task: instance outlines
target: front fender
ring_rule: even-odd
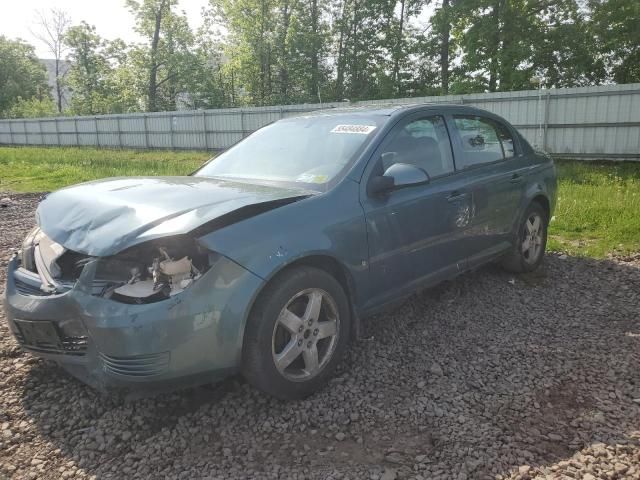
[[[364,215],[358,199],[358,184],[348,179],[329,192],[305,199],[239,222],[203,236],[198,240],[206,247],[231,259],[261,278],[267,280],[288,265],[302,258],[319,255],[332,257],[347,270],[355,285],[354,300],[359,303],[358,293],[368,276],[368,250]]]

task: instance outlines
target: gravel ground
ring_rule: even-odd
[[[57,366],[22,353],[10,335],[0,307],[0,478],[183,478],[356,479],[511,478],[640,479],[640,257],[602,261],[551,255],[536,275],[514,277],[490,266],[413,297],[388,313],[371,318],[364,327],[364,338],[356,342],[328,389],[304,401],[284,403],[261,395],[237,377],[213,386],[130,402],[100,395],[65,374]],[[21,195],[0,209],[0,280],[4,286],[6,259],[30,227],[38,195]]]

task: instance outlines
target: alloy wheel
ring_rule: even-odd
[[[339,329],[339,320],[338,310],[333,299],[325,290],[313,288],[299,292],[289,300],[281,311],[275,324],[272,339],[272,352],[275,365],[280,374],[289,380],[298,381],[305,381],[315,376],[327,365],[336,349]]]
[[[522,253],[525,261],[529,264],[533,264],[537,262],[542,251],[543,233],[543,224],[541,216],[538,213],[532,212],[527,219],[524,225],[523,239],[522,244]]]

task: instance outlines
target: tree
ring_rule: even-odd
[[[35,54],[34,47],[20,40],[12,40],[0,35],[0,115],[5,116],[17,103],[27,101],[34,98],[40,100],[49,98],[49,89],[47,82],[46,69],[38,60]]]
[[[591,0],[589,4],[592,12],[591,31],[599,54],[610,78],[617,83],[640,82],[640,2],[636,0]]]
[[[71,19],[67,12],[54,8],[47,13],[43,12],[38,12],[38,24],[40,31],[32,32],[33,35],[46,45],[53,56],[54,60],[55,88],[56,98],[58,113],[61,113],[63,108],[64,93],[63,84],[67,69],[63,64],[63,57],[66,51],[66,46],[64,39],[67,30],[71,23]]]
[[[142,66],[147,73],[146,96],[148,111],[175,110],[179,97],[188,93],[192,73],[199,67],[198,58],[195,54],[194,36],[184,13],[175,12],[177,0],[127,0],[127,5],[136,18],[136,30],[148,41],[148,45],[137,46],[132,52],[138,64]]]
[[[452,29],[459,23],[459,0],[441,0],[440,5],[436,6],[434,14],[431,20],[432,29],[430,50],[437,49],[437,52],[433,52],[438,56],[438,62],[441,94],[445,95],[449,94],[451,70],[451,58],[455,45],[451,36]]]
[[[543,78],[547,87],[554,87],[558,88],[597,84],[603,82],[606,78],[606,71],[603,60],[593,40],[593,35],[585,9],[581,6],[577,0],[560,0],[548,5],[538,13],[540,24],[539,36],[536,42],[532,44],[533,55],[532,59],[533,67],[536,76]]]

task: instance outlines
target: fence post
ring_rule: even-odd
[[[54,122],[56,137],[57,145],[60,146],[61,144],[61,140],[59,130],[58,122],[58,118],[56,117],[54,120],[56,121]]]
[[[207,134],[206,121],[206,113],[203,109],[202,114],[202,125],[205,143],[205,150],[209,151],[208,132]]]
[[[29,135],[27,134],[26,121],[27,120],[23,120],[22,122],[23,126],[23,130],[25,139],[25,144],[29,144]]]
[[[243,139],[245,136],[245,129],[244,116],[244,112],[243,108],[240,108],[240,114],[241,132],[241,138]]]
[[[174,150],[174,131],[173,122],[175,117],[171,114],[169,115],[170,125],[170,146],[171,150]]]
[[[75,134],[76,146],[80,146],[79,138],[78,125],[77,118],[74,117],[74,128]]]
[[[14,144],[13,132],[12,125],[12,120],[9,120],[8,122],[9,128],[10,140],[10,144]]]
[[[121,125],[120,116],[117,116],[116,121],[117,119],[117,128],[118,142],[118,146],[121,150],[123,146],[122,143],[122,134]]]
[[[96,143],[97,147],[101,147],[100,143],[98,127],[98,118],[96,115],[94,118],[94,122],[96,139]]]
[[[549,121],[549,115],[550,95],[551,97],[550,91],[547,91],[545,101],[544,124],[543,132],[542,147],[543,151],[547,152],[547,133]]]
[[[148,149],[149,149],[149,140],[148,123],[147,116],[146,112],[143,116],[144,125],[145,143],[145,148]]]

